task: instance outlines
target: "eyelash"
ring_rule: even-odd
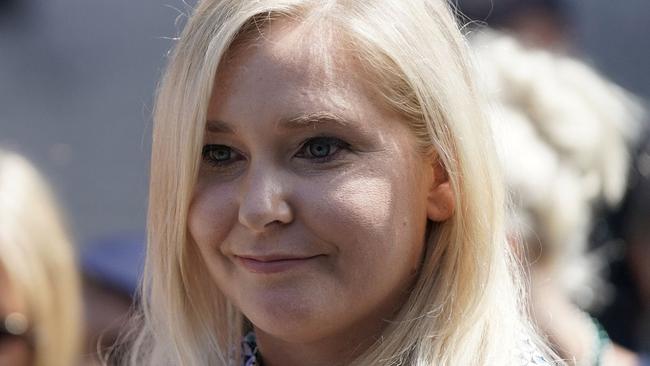
[[[326,163],[332,161],[343,150],[349,149],[350,145],[343,140],[333,137],[314,137],[306,140],[300,147],[295,157],[307,159],[320,163]],[[226,145],[214,144],[204,145],[202,152],[202,159],[207,163],[216,167],[224,167],[235,162],[243,159],[242,155],[234,149]],[[317,143],[328,146],[327,155],[320,157],[314,156],[313,151],[310,151],[309,147]],[[228,152],[230,157],[226,160],[218,159],[212,155],[217,152]],[[235,155],[234,160],[232,155]]]
[[[315,137],[307,140],[303,143],[298,151],[295,156],[300,158],[304,158],[313,160],[319,163],[325,163],[334,160],[337,155],[343,150],[350,150],[350,145],[344,141],[338,138],[332,137]],[[310,152],[309,147],[315,145],[313,144],[318,143],[332,147],[334,147],[334,151],[331,153],[328,152],[327,156],[321,157],[315,157],[312,152]],[[313,156],[307,156],[310,154]]]
[[[226,166],[242,159],[243,159],[243,156],[231,147],[225,145],[215,144],[207,144],[202,149],[202,159],[207,163],[217,168]],[[213,154],[217,152],[228,152],[230,156],[228,160],[221,160],[214,157]],[[232,155],[236,155],[237,158],[234,161]]]

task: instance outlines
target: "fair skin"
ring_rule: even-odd
[[[444,221],[453,213],[453,194],[434,153],[424,155],[416,149],[416,140],[403,119],[381,104],[364,82],[360,67],[322,36],[323,31],[281,22],[271,25],[261,40],[234,49],[219,69],[209,108],[201,167],[189,215],[189,230],[216,285],[253,324],[265,366],[341,365],[347,363],[372,344],[407,297],[423,256],[428,221]]]

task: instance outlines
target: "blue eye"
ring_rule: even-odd
[[[314,157],[318,158],[322,158],[328,156],[330,153],[332,149],[332,145],[327,143],[319,142],[313,142],[308,145],[308,149],[310,154]]]
[[[204,161],[213,165],[220,166],[228,164],[234,161],[239,159],[240,155],[231,148],[227,146],[223,145],[218,145],[205,145],[202,150],[202,157]]]
[[[304,143],[296,155],[296,157],[321,161],[328,161],[338,154],[340,150],[348,147],[347,143],[337,138],[329,137],[316,137],[308,140]]]

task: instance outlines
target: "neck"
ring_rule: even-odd
[[[355,358],[366,350],[372,345],[373,341],[368,339],[353,341],[345,337],[340,338],[345,343],[334,340],[324,340],[308,343],[293,343],[284,341],[276,338],[269,335],[259,334],[258,339],[260,350],[265,366],[337,366],[349,364]]]
[[[255,328],[258,345],[265,366],[338,366],[347,365],[366,351],[375,343],[388,324],[385,317],[375,316],[371,319],[365,319],[335,334],[331,334],[315,339],[303,340],[293,336],[289,341],[284,337],[278,337],[265,332],[259,328]]]

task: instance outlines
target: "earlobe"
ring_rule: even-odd
[[[454,212],[455,206],[455,197],[449,181],[447,172],[437,159],[433,163],[433,167],[432,171],[433,177],[427,199],[427,215],[430,221],[439,222],[445,221],[451,217]]]

